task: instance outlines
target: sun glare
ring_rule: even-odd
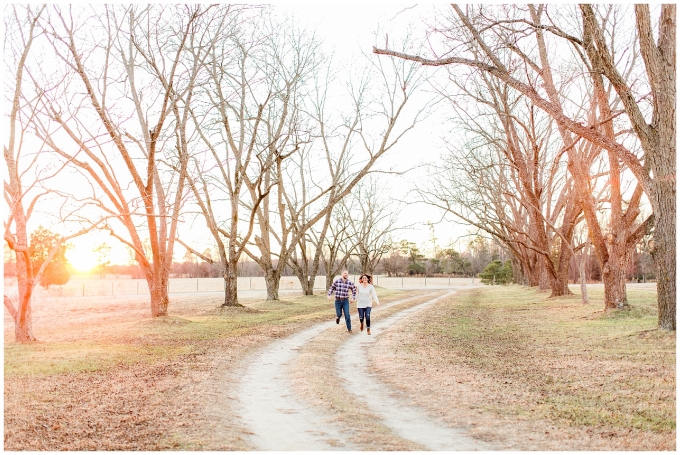
[[[86,248],[79,248],[76,246],[67,252],[67,259],[77,272],[84,273],[91,272],[93,268],[97,265],[97,255]]]

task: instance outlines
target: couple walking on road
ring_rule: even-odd
[[[352,301],[357,303],[357,307],[360,321],[360,330],[363,331],[364,327],[364,319],[366,319],[367,334],[371,336],[370,327],[370,316],[373,299],[379,307],[380,305],[376,291],[372,284],[372,277],[366,274],[360,275],[358,287],[348,279],[348,271],[343,269],[341,277],[334,281],[328,292],[328,299],[330,300],[332,294],[335,293],[336,322],[338,325],[343,312],[348,332],[352,332],[349,310],[350,301],[348,292],[352,291]]]

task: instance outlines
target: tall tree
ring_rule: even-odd
[[[455,84],[459,94],[455,96],[449,95],[456,117],[455,125],[462,125],[462,131],[453,133],[457,139],[450,141],[450,154],[431,173],[433,180],[419,190],[424,200],[489,233],[505,244],[521,264],[530,285],[551,290],[552,296],[569,295],[568,281],[569,262],[575,251],[572,242],[573,230],[581,214],[580,200],[574,188],[574,183],[566,171],[566,157],[555,138],[554,123],[551,118],[533,107],[524,97],[498,81],[482,73],[475,79],[474,75],[452,73],[448,79]],[[591,163],[600,153],[591,153],[589,159]],[[461,136],[469,136],[468,141],[460,141]]]
[[[291,200],[282,175],[282,161],[278,160],[276,170],[277,186],[275,190],[276,204],[273,213],[278,214],[277,225],[265,215],[271,199],[266,198],[257,219],[261,235],[255,237],[255,243],[261,254],[247,253],[263,267],[267,285],[268,299],[278,299],[278,287],[281,273],[301,237],[313,226],[328,215],[335,205],[352,191],[355,186],[367,175],[377,171],[376,164],[381,157],[394,148],[399,141],[421,119],[426,107],[407,113],[405,107],[416,90],[424,80],[416,65],[405,62],[394,61],[387,65],[379,61],[372,63],[368,70],[349,86],[349,105],[347,114],[331,115],[331,108],[327,106],[327,89],[322,85],[312,102],[313,122],[317,125],[321,158],[328,166],[327,173],[328,179],[320,185],[314,196],[309,196],[305,205],[298,205]],[[296,223],[302,211],[313,209],[313,214],[307,216],[304,223]],[[278,246],[276,254],[273,248],[274,243]],[[279,262],[273,267],[274,257]],[[272,230],[273,225],[278,232]]]
[[[605,37],[615,25],[605,16],[598,21],[593,6],[585,4],[580,6],[584,32],[583,43],[592,65],[604,75],[616,90],[644,154],[641,159],[617,142],[607,148],[615,156],[631,167],[650,200],[654,216],[654,245],[652,256],[656,267],[659,314],[658,319],[659,327],[668,330],[676,330],[676,121],[676,4],[662,4],[657,25],[653,27],[649,5],[635,5],[637,43],[644,62],[646,80],[651,100],[651,115],[647,112],[648,101],[636,91],[638,87],[628,82],[617,64],[616,51],[611,42],[607,42]],[[654,29],[659,36],[654,39]],[[646,225],[640,230],[646,232]]]
[[[46,6],[24,6],[12,5],[5,11],[5,38],[4,61],[7,66],[8,88],[5,92],[9,97],[3,105],[10,110],[5,111],[8,120],[6,141],[4,145],[4,156],[6,173],[4,177],[4,194],[7,207],[4,223],[4,239],[15,255],[18,290],[18,300],[15,305],[10,296],[4,293],[4,305],[14,320],[15,328],[15,340],[19,342],[35,341],[32,326],[31,306],[33,291],[52,259],[62,251],[62,245],[70,239],[84,234],[97,227],[104,220],[94,221],[67,236],[58,238],[45,250],[42,263],[35,269],[30,257],[27,225],[35,209],[48,195],[59,198],[50,202],[64,208],[70,199],[49,186],[49,182],[63,170],[65,166],[52,163],[45,159],[45,144],[31,134],[36,125],[37,108],[47,87],[35,87],[32,83],[44,56],[39,53],[41,46],[35,44],[42,34],[38,23],[45,12]],[[60,222],[65,222],[73,218],[61,216],[58,210],[54,215],[60,217]]]
[[[50,8],[50,18],[42,23],[59,63],[53,72],[67,75],[63,84],[50,92],[44,103],[44,112],[51,121],[40,129],[39,134],[64,161],[77,169],[93,188],[92,204],[118,221],[107,225],[110,234],[133,250],[150,289],[151,316],[166,316],[169,302],[168,282],[179,215],[185,193],[187,155],[181,113],[187,107],[178,101],[192,91],[196,80],[197,61],[186,58],[187,42],[198,33],[198,27],[205,10],[202,6],[92,6],[84,8],[54,6]],[[148,235],[150,251],[145,251],[143,236]]]
[[[570,155],[570,171],[575,178],[586,173],[580,160],[573,152],[573,145],[584,139],[609,153],[612,173],[617,174],[618,160],[627,166],[651,201],[654,214],[631,233],[629,220],[640,214],[637,209],[612,213],[620,219],[612,225],[619,230],[610,233],[611,248],[601,239],[609,237],[600,232],[588,204],[584,204],[584,212],[593,236],[599,237],[593,241],[600,260],[612,264],[603,268],[606,289],[605,304],[608,309],[625,303],[625,282],[616,271],[621,258],[625,258],[625,249],[636,243],[652,224],[656,224],[655,236],[662,245],[654,257],[660,275],[658,291],[659,328],[675,330],[675,136],[674,128],[675,96],[675,5],[662,5],[659,26],[659,38],[654,51],[647,49],[661,72],[657,75],[647,69],[647,86],[629,84],[615,64],[630,65],[630,59],[620,58],[616,60],[615,53],[602,37],[603,31],[608,28],[610,37],[617,35],[611,32],[617,23],[611,14],[604,15],[601,22],[595,24],[587,6],[581,7],[581,14],[584,24],[580,37],[571,35],[552,22],[544,23],[546,6],[510,9],[512,17],[486,20],[485,15],[466,13],[458,5],[453,5],[455,18],[451,24],[461,25],[459,29],[480,52],[478,56],[461,52],[445,58],[426,58],[374,47],[374,53],[390,55],[431,66],[462,65],[477,69],[499,79],[521,93],[555,119],[563,139],[565,149]],[[573,46],[575,53],[588,68],[601,70],[616,92],[644,154],[641,158],[622,137],[611,134],[611,125],[618,116],[606,116],[607,109],[600,100],[596,123],[588,123],[590,119],[572,115],[561,103],[555,85],[545,45],[545,32]],[[514,30],[508,23],[530,30],[536,38],[540,61],[534,61],[517,45],[523,32]],[[636,8],[637,20],[635,42],[644,47],[643,41],[650,42],[651,30],[647,8]],[[647,93],[636,92],[649,86],[649,93],[654,101],[651,127],[635,99],[646,100]],[[499,49],[505,49],[516,54],[523,70],[520,74],[497,58]],[[583,73],[601,94],[597,79],[601,73],[594,71]],[[520,77],[530,72],[540,75],[541,85]],[[587,49],[594,41],[599,55]],[[490,45],[495,36],[508,37],[505,41],[501,39]],[[658,163],[652,170],[652,162]]]
[[[289,163],[297,153],[302,153],[311,139],[303,104],[315,75],[321,63],[320,43],[313,35],[295,26],[290,19],[279,22],[268,16],[263,24],[262,51],[258,65],[262,70],[262,81],[265,85],[268,103],[262,104],[260,113],[262,125],[260,134],[253,138],[253,145],[259,152],[258,156],[261,166],[256,180],[243,179],[251,202],[249,206],[256,229],[252,242],[246,247],[247,238],[241,244],[244,252],[260,266],[264,273],[268,300],[277,300],[280,278],[287,264],[290,250],[297,243],[297,238],[291,239],[291,224],[287,219],[291,210],[294,221],[305,208],[294,206],[286,192],[284,178]],[[323,197],[314,195],[313,199]]]
[[[274,183],[265,181],[266,171],[274,165],[266,150],[260,146],[267,126],[265,113],[284,98],[280,88],[267,79],[267,69],[279,63],[267,60],[266,32],[262,28],[266,20],[266,12],[250,11],[222,5],[213,9],[204,42],[191,43],[190,49],[195,60],[199,61],[203,72],[197,100],[190,107],[192,127],[195,132],[187,181],[217,249],[216,257],[209,257],[183,241],[179,240],[187,249],[218,269],[225,282],[224,306],[239,306],[237,290],[237,265],[252,234],[256,210]]]
[[[356,186],[351,202],[348,206],[347,215],[351,225],[350,235],[356,239],[356,255],[361,273],[372,275],[383,256],[389,252],[392,244],[392,235],[398,228],[397,223],[400,210],[399,204],[391,199],[385,190],[385,186],[380,184],[377,179],[369,177]]]

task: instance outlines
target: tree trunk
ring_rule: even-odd
[[[526,271],[526,277],[528,282],[528,286],[533,287],[537,287],[539,284],[539,265],[540,259],[538,259],[535,252],[530,252],[527,259],[526,264],[527,264]]]
[[[163,280],[158,270],[153,270],[152,272],[146,274],[147,283],[150,291],[151,307],[152,317],[167,316],[167,312],[169,301],[167,283],[167,277]]]
[[[554,297],[568,295],[572,295],[572,293],[569,289],[568,285],[569,281],[569,268],[571,252],[570,251],[570,247],[565,245],[566,246],[561,247],[557,272],[557,276],[553,278],[549,276],[551,283],[551,297]]]
[[[301,280],[301,281],[303,293],[305,295],[314,295],[313,290],[314,290],[315,276],[309,276],[311,277]]]
[[[25,317],[21,318],[19,313],[15,323],[15,341],[20,342],[28,342],[37,341],[32,331],[32,311],[30,302],[32,297],[28,296],[26,302],[22,302],[21,308],[25,308]]]
[[[533,287],[538,287],[539,283],[539,276],[538,271],[536,266],[527,269],[527,276],[528,286]]]
[[[326,292],[329,290],[332,285],[335,277],[336,276],[328,274],[327,273],[325,283],[326,281],[326,287],[325,285]]]
[[[656,205],[655,210],[654,247],[651,253],[655,266],[657,282],[658,316],[658,325],[660,329],[669,330],[676,330],[676,247],[675,243],[676,235],[676,219],[675,180],[656,183],[657,190],[654,194]]]
[[[539,290],[545,291],[546,290],[551,289],[551,283],[552,281],[549,272],[545,263],[548,259],[542,256],[538,258],[538,286]]]
[[[566,266],[561,266],[557,273],[557,277],[552,281],[551,286],[551,297],[563,296],[572,294],[568,287],[569,276],[569,272],[568,261]]]
[[[552,277],[550,273],[548,279],[550,280],[551,292],[551,297],[555,297],[568,295],[572,295],[572,293],[569,289],[569,270],[571,255],[571,228],[567,226],[565,230],[565,224],[571,222],[566,215],[563,221],[563,234],[567,240],[560,238],[561,243],[560,248],[557,266],[555,271],[556,275]]]
[[[315,269],[318,269],[318,263],[316,267],[312,267],[311,270],[307,267],[304,266],[304,262],[302,265],[296,261],[291,261],[290,265],[299,281],[304,295],[313,295],[313,291],[314,287],[316,271]],[[303,257],[303,260],[306,261],[306,258]]]
[[[268,269],[270,270],[266,270],[264,275],[266,285],[267,293],[267,300],[279,300],[280,273],[272,269]]]
[[[608,262],[603,268],[602,278],[605,292],[605,310],[620,308],[623,308],[627,303],[625,275],[625,269]]]
[[[32,332],[32,323],[30,303],[30,295],[23,304],[20,302],[19,308],[26,307],[26,317],[22,320],[20,319],[20,315],[14,307],[9,297],[5,295],[4,298],[4,303],[14,322],[15,326],[15,341],[20,342],[27,342],[36,341],[36,340]]]
[[[577,218],[582,211],[574,199],[578,196],[574,195],[570,200],[564,216],[560,230],[561,235],[559,257],[557,267],[557,273],[552,284],[552,293],[551,297],[567,295],[572,295],[572,292],[568,289],[570,264],[573,256],[572,244],[573,240],[573,234]]]
[[[628,305],[626,290],[626,265],[628,261],[628,256],[625,243],[626,239],[621,236],[613,236],[610,248],[610,252],[608,260],[602,265],[602,278],[604,286],[605,298],[605,310],[620,308]]]
[[[586,284],[586,275],[585,268],[586,260],[587,256],[585,250],[581,256],[579,263],[579,275],[581,291],[582,299],[582,304],[589,304],[588,298],[588,294]]]
[[[244,307],[238,301],[238,297],[237,292],[238,290],[236,269],[237,265],[236,261],[234,261],[228,265],[228,270],[223,276],[225,283],[225,289],[224,302],[220,307]]]
[[[13,316],[15,324],[15,341],[20,342],[26,342],[37,341],[32,331],[32,311],[31,306],[34,283],[33,272],[32,267],[28,253],[28,237],[26,227],[26,220],[22,204],[19,202],[19,208],[16,213],[15,220],[16,231],[15,244],[12,248],[16,248],[20,251],[15,250],[18,291],[18,306],[14,312]],[[9,303],[11,306],[11,301],[6,299],[5,304]]]

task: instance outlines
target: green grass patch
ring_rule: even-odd
[[[501,397],[512,395],[523,399],[496,403],[488,403],[488,407],[503,415],[525,415],[528,410],[532,416],[568,425],[620,429],[632,428],[659,433],[675,431],[675,375],[676,355],[675,334],[657,330],[656,292],[649,290],[632,290],[628,292],[629,308],[605,312],[600,289],[589,292],[590,304],[583,306],[579,295],[550,299],[546,293],[519,286],[497,286],[471,290],[457,295],[450,303],[440,305],[424,320],[412,326],[411,331],[424,334],[419,343],[421,349],[434,350],[440,358],[437,362],[452,364],[462,363],[473,369],[485,383],[478,386],[489,388],[490,395]]]
[[[132,364],[138,362],[153,362],[163,358],[190,353],[193,346],[185,346],[155,345],[150,346],[122,344],[102,344],[94,342],[50,343],[43,343],[39,342],[28,344],[5,344],[5,377],[17,376],[91,372],[107,369],[120,364]]]
[[[273,327],[307,322],[314,323],[323,317],[334,314],[333,302],[328,302],[325,295],[297,297],[279,301],[244,301],[245,308],[214,308],[208,311],[196,311],[194,315],[183,312],[181,317],[172,315],[172,304],[169,316],[141,320],[132,324],[120,324],[120,329],[112,339],[105,339],[69,342],[5,343],[5,377],[102,371],[120,364],[151,363],[166,361],[180,356],[205,352],[207,342],[251,333],[265,326]]]

